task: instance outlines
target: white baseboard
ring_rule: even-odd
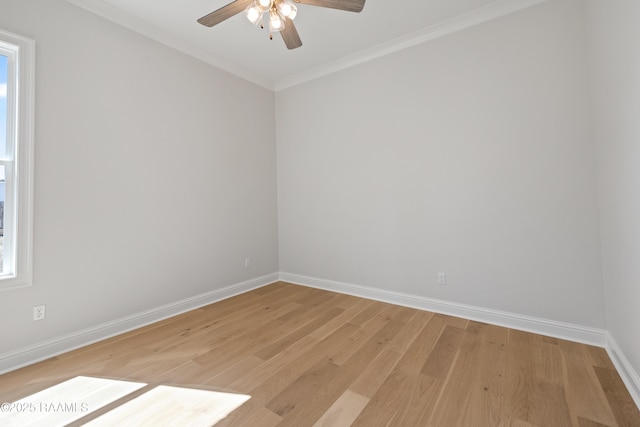
[[[278,272],[267,275],[229,286],[139,313],[35,344],[12,351],[0,354],[0,374],[8,372],[52,357],[147,325],[192,310],[278,281],[279,277]]]
[[[624,354],[623,352],[611,334],[607,333],[607,339],[606,348],[609,355],[623,381],[636,404],[640,409],[640,377]]]
[[[291,283],[347,294],[403,306],[459,317],[510,328],[597,346],[605,347],[606,343],[607,331],[589,327],[495,310],[445,301],[385,290],[288,273],[280,272],[280,280]]]

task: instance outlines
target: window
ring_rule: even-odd
[[[32,175],[33,153],[33,126],[35,43],[31,40],[12,34],[0,31],[0,290],[31,285],[32,243],[32,214],[33,182]]]

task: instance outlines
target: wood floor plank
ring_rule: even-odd
[[[446,315],[443,315],[446,324],[450,326],[462,329],[466,329],[470,321],[467,319],[460,318]]]
[[[394,422],[395,418],[410,410],[415,410],[421,413],[426,409],[423,405],[412,405],[408,402],[413,398],[423,401],[425,396],[435,402],[438,390],[439,381],[422,375],[417,371],[412,372],[402,369],[393,369],[379,389],[369,401],[359,416],[352,425],[358,427],[397,425],[401,425]],[[419,397],[416,392],[418,388],[423,392]],[[424,378],[426,384],[421,383]]]
[[[434,403],[438,395],[441,382],[436,379],[430,378],[424,379],[420,372],[433,349],[445,326],[445,316],[439,315],[433,315],[413,341],[405,353],[388,375],[378,390],[374,393],[369,402],[353,425],[364,427],[372,425],[387,425],[391,423],[398,413],[403,412],[402,407],[408,405],[411,395],[422,402],[416,406],[421,413],[426,412],[430,415]],[[421,390],[421,394],[417,396],[412,392],[416,389]]]
[[[564,361],[558,344],[551,344],[543,340],[541,336],[537,336],[533,338],[533,350],[532,354],[534,363],[534,368],[536,377],[539,381],[556,384],[564,384],[566,376]]]
[[[358,394],[350,390],[346,390],[323,415],[320,419],[313,424],[313,427],[349,427],[358,416],[369,400],[367,397]]]
[[[236,425],[239,427],[254,427],[258,426],[263,427],[273,427],[277,426],[282,422],[282,418],[266,408],[260,406],[253,414],[241,423]]]
[[[468,407],[462,420],[463,425],[479,425],[496,426],[501,425],[503,421],[500,416],[500,410],[502,403],[502,397],[504,393],[504,379],[506,367],[506,348],[508,341],[508,331],[504,328],[482,324],[476,324],[477,332],[480,336],[479,345],[476,352],[472,350],[472,353],[477,353],[477,372],[474,382],[470,384],[471,392]],[[473,329],[468,328],[468,332],[473,333]]]
[[[430,312],[420,311],[415,311],[415,314],[412,318],[408,319],[406,326],[394,338],[389,344],[388,348],[391,350],[396,351],[402,354],[405,353],[408,348],[420,332],[433,316],[434,314]]]
[[[268,344],[273,340],[278,339],[286,328],[284,324],[278,320],[273,321],[254,326],[251,333],[239,335],[235,340],[227,341],[227,345],[222,346],[218,346],[202,354],[194,354],[194,361],[201,364],[211,370],[212,373],[220,372],[229,367],[237,358],[242,356],[245,352]],[[233,345],[229,344],[233,341]]]
[[[353,301],[351,305],[347,307],[340,307],[345,309],[343,312],[309,334],[309,336],[322,340],[346,323],[347,323],[352,319],[357,316],[373,304],[372,300],[359,299],[354,301]]]
[[[594,367],[595,373],[608,402],[612,409],[619,427],[625,427],[640,426],[640,411],[633,401],[618,373],[612,369],[600,367]]]
[[[333,308],[329,305],[317,304],[312,310],[299,310],[288,311],[282,316],[277,315],[283,312],[276,310],[267,317],[249,319],[243,323],[246,332],[237,332],[233,334],[228,334],[218,339],[221,343],[216,345],[206,353],[198,356],[194,360],[207,366],[214,370],[220,371],[227,368],[234,358],[248,351],[259,351],[265,348],[276,349],[280,352],[283,347],[291,343],[291,339],[287,340],[286,336],[290,334],[296,335],[296,331],[290,331],[298,325],[305,325],[306,314],[312,318],[306,321],[318,325],[330,318],[343,309]],[[289,314],[297,311],[299,320],[287,322]],[[327,315],[320,318],[314,319],[314,315],[327,311]],[[234,345],[227,345],[230,339]]]
[[[394,312],[394,307],[384,307],[381,311],[366,322],[361,325],[360,327],[338,351],[332,354],[332,359],[334,363],[341,366],[355,354],[359,351],[364,344],[384,326],[389,322]]]
[[[365,309],[349,320],[349,324],[359,327],[366,323],[385,310],[390,308],[390,304],[383,303],[374,301]]]
[[[437,379],[443,380],[448,373],[455,356],[457,353],[465,335],[465,330],[451,326],[446,326],[443,331],[428,359],[426,360],[421,372],[422,374],[430,376]]]
[[[329,359],[328,352],[340,347],[357,328],[357,326],[347,323],[326,338],[304,352],[291,354],[292,359],[275,371],[269,371],[265,379],[252,389],[240,389],[244,392],[251,395],[252,399],[220,423],[219,427],[232,426],[245,422],[255,409],[265,405],[272,399],[285,390],[304,373],[320,362]]]
[[[509,425],[516,420],[525,421],[529,419],[530,404],[529,400],[536,386],[535,367],[532,351],[535,335],[521,331],[509,330],[507,347],[506,352],[506,360],[504,390],[504,398],[501,408],[501,413],[500,418]]]
[[[442,365],[447,367],[448,376],[444,380],[443,390],[436,404],[437,406],[428,422],[428,426],[463,426],[465,419],[470,412],[475,416],[476,408],[470,405],[472,394],[479,387],[477,379],[478,375],[485,367],[481,365],[481,359],[477,356],[484,340],[487,326],[476,322],[471,322],[462,334],[455,335],[453,339],[447,339],[449,349],[441,353],[445,357],[452,360]],[[449,411],[444,408],[458,407],[459,411]],[[452,331],[458,329],[447,326],[444,331],[448,330]],[[436,353],[435,348],[430,360]]]
[[[615,426],[617,423],[611,407],[590,363],[591,360],[584,345],[564,341],[559,343],[560,348],[566,364],[567,377],[565,382],[567,398],[570,406],[574,408],[573,417],[581,417],[601,423]]]
[[[614,366],[605,349],[588,345],[585,345],[585,348],[590,356],[593,363],[591,364],[595,367],[605,368],[615,370],[615,366]]]
[[[322,385],[305,392],[307,398],[302,400],[299,399],[295,407],[282,422],[282,427],[289,426],[296,427],[317,420],[332,404],[366,368],[370,362],[371,358],[378,355],[405,324],[401,321],[389,317],[386,324],[382,327],[351,357],[341,366],[334,372],[338,374],[329,379],[325,377],[317,383]],[[329,360],[333,360],[332,356]]]
[[[324,313],[319,313],[319,317],[311,317],[310,321],[303,323],[300,327],[285,335],[281,338],[264,347],[254,354],[264,360],[268,360],[290,346],[294,343],[342,313],[344,309],[338,307],[334,307]]]
[[[356,380],[351,385],[349,389],[357,394],[370,398],[375,394],[402,355],[401,353],[385,348],[373,360]]]
[[[550,425],[561,427],[570,427],[573,425],[568,405],[566,399],[564,385],[542,382],[538,382],[529,399],[529,420],[532,424],[541,426]]]
[[[322,426],[483,427],[545,427],[549,426],[598,427],[640,426],[640,414],[604,349],[453,317],[286,283],[278,282],[135,330],[0,376],[0,401],[15,401],[81,375],[147,383],[143,389],[124,397],[71,424],[75,427],[95,419],[160,386],[176,386],[184,396],[191,396],[190,389],[251,397],[218,423],[216,427]],[[166,418],[199,419],[200,403],[169,410]],[[154,408],[152,399],[145,406],[144,417],[157,417],[165,408]],[[161,427],[164,417],[153,424]]]
[[[153,379],[155,384],[161,384],[181,386],[187,386],[201,383],[202,379],[209,377],[211,375],[204,366],[192,360],[187,360],[189,361],[179,364],[177,363],[172,367],[163,372],[158,373]]]
[[[264,362],[255,368],[239,375],[229,386],[229,387],[241,390],[253,390],[268,379],[273,373],[278,371],[295,362],[300,356],[300,354],[307,354],[321,342],[310,335],[297,342],[274,357]]]
[[[340,367],[329,360],[323,359],[317,363],[305,372],[280,393],[273,397],[265,406],[273,412],[282,417],[285,417],[306,401],[317,397],[318,390],[324,390],[331,381],[335,378]]]
[[[226,369],[210,377],[210,374],[205,377],[201,377],[203,382],[210,384],[214,384],[220,387],[226,387],[242,374],[256,368],[262,364],[263,360],[250,354],[249,356],[242,356],[236,359],[237,360]]]
[[[537,426],[528,422],[518,419],[514,419],[504,425],[511,427],[543,427],[541,426]]]
[[[578,417],[578,427],[613,427],[603,424],[590,420],[580,417]]]

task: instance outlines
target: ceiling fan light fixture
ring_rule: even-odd
[[[245,14],[247,18],[251,23],[255,25],[259,25],[262,21],[263,12],[256,6],[255,5],[251,5],[245,9]]]
[[[251,23],[263,29],[266,25],[265,20],[268,16],[269,38],[272,38],[272,32],[279,32],[288,50],[299,48],[303,45],[293,20],[297,15],[297,4],[304,4],[353,12],[360,12],[363,8],[366,0],[232,0],[231,2],[198,19],[197,22],[207,27],[212,27],[219,24],[229,18],[243,12]]]
[[[283,30],[284,28],[284,19],[280,17],[280,16],[276,11],[272,9],[269,14],[269,24],[270,32],[278,32]]]
[[[297,8],[294,3],[290,0],[282,0],[277,3],[277,7],[278,11],[283,17],[288,18],[292,20],[296,18],[297,12]]]

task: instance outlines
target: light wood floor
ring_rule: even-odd
[[[0,400],[13,401],[79,375],[145,382],[149,386],[73,424],[79,425],[158,385],[172,385],[249,394],[252,398],[215,426],[437,426],[540,426],[608,427],[640,426],[640,414],[603,349],[490,325],[280,282],[0,376]]]

